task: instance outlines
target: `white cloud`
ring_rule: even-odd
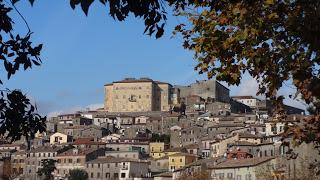
[[[258,82],[253,78],[249,75],[244,75],[239,86],[231,86],[229,87],[231,92],[229,93],[233,96],[244,95],[248,95],[256,96],[257,90],[258,92]],[[258,96],[259,98],[263,98],[263,96]]]
[[[101,108],[105,105],[97,103],[95,104],[90,104],[86,106],[80,107],[82,106],[78,106],[72,107],[62,110],[49,112],[47,115],[49,117],[54,117],[58,115],[63,114],[74,113],[78,111],[93,110],[95,110],[99,108]]]

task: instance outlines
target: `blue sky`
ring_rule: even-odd
[[[129,18],[124,22],[118,22],[113,20],[102,5],[95,3],[90,9],[88,18],[86,17],[79,7],[75,10],[70,8],[68,1],[56,0],[54,1],[36,1],[33,7],[23,1],[18,3],[17,7],[26,18],[33,32],[33,42],[44,43],[42,54],[43,64],[25,72],[21,70],[8,81],[4,81],[4,85],[12,89],[21,89],[37,103],[41,114],[56,112],[68,112],[86,107],[99,105],[103,103],[103,84],[128,77],[149,77],[156,80],[166,81],[172,84],[180,84],[184,85],[207,77],[198,75],[193,69],[196,63],[191,52],[183,49],[181,39],[170,37],[175,24],[181,21],[175,17],[170,17],[166,27],[165,36],[158,40],[143,34],[144,27],[141,19]],[[254,95],[257,87],[255,81],[246,76],[240,87],[230,87],[232,95],[239,94],[243,95],[247,94]],[[27,30],[21,19],[13,12],[16,31],[24,34]],[[290,91],[285,88],[284,93]],[[6,78],[2,73],[2,79]]]

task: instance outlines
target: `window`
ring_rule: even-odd
[[[118,167],[118,163],[115,163],[115,167]]]
[[[266,157],[267,155],[267,151],[266,149],[264,154],[265,154]]]
[[[224,179],[224,173],[221,173],[218,175],[220,179]]]
[[[93,166],[95,165],[91,164],[91,168],[95,167]]]
[[[108,168],[110,168],[110,164],[108,162],[107,167]]]
[[[160,162],[157,162],[157,166],[160,166]]]
[[[273,150],[271,150],[271,156],[273,156]]]
[[[232,173],[228,173],[227,176],[227,178],[232,178],[233,176],[233,174]]]
[[[105,176],[106,178],[110,178],[110,173],[106,173]]]
[[[98,163],[98,168],[100,168],[100,163]]]
[[[68,163],[72,163],[72,159],[68,159]]]
[[[116,178],[117,179],[119,175],[117,174],[119,173],[114,173],[114,178]]]
[[[172,162],[174,162],[174,159],[172,159]]]
[[[91,172],[91,178],[93,178],[93,172]]]
[[[241,180],[241,175],[237,175],[237,179],[235,180]]]
[[[100,178],[100,173],[98,172],[97,174],[97,178]]]
[[[77,159],[77,163],[80,163],[82,161],[79,159]]]
[[[180,157],[180,162],[182,162],[182,159]]]
[[[251,174],[246,174],[246,180],[251,180]]]
[[[121,178],[125,178],[126,173],[125,175],[125,173],[121,173]]]

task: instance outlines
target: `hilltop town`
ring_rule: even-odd
[[[187,86],[175,85],[165,82],[156,81],[149,78],[128,78],[112,82],[104,85],[104,108],[90,111],[83,111],[70,114],[63,114],[48,119],[46,133],[37,133],[31,144],[31,149],[27,149],[26,141],[22,140],[10,144],[4,140],[0,143],[1,169],[2,176],[11,179],[44,179],[38,172],[44,165],[43,160],[48,159],[54,160],[55,169],[52,173],[54,179],[68,179],[70,170],[81,169],[87,173],[90,180],[106,179],[135,180],[161,180],[184,179],[197,176],[202,179],[224,179],[245,180],[268,179],[315,179],[313,169],[308,166],[316,160],[320,160],[318,152],[311,144],[303,144],[296,146],[290,143],[293,137],[289,136],[284,139],[282,135],[286,128],[293,124],[299,124],[306,115],[304,110],[288,105],[283,106],[287,116],[285,120],[279,121],[271,115],[274,108],[269,100],[256,98],[251,95],[230,97],[229,89],[215,80],[197,81]]]

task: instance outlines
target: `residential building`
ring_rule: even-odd
[[[116,151],[139,151],[140,153],[144,153],[148,154],[149,152],[149,143],[147,142],[119,142],[115,143],[108,143],[107,142],[106,147]]]
[[[89,180],[95,180],[99,179],[108,180],[124,180],[137,178],[146,177],[148,174],[149,170],[149,163],[148,161],[133,159],[123,158],[119,158],[111,156],[107,156],[105,157],[100,157],[94,160],[92,160],[86,163],[86,172],[87,170],[89,176]]]
[[[41,167],[42,169],[42,160],[47,159],[55,159],[55,158],[58,154],[64,150],[63,148],[54,147],[46,146],[42,146],[44,147],[39,147],[26,152],[25,166],[23,176],[24,174],[24,179],[26,179],[33,180],[37,178],[37,172]]]
[[[73,140],[72,136],[57,132],[53,134],[50,137],[50,143],[51,145],[58,144],[64,144],[72,142],[72,138]]]
[[[105,149],[99,148],[101,149],[87,148],[74,148],[66,151],[57,155],[56,158],[57,162],[56,166],[55,177],[60,178],[66,178],[68,175],[70,170],[75,169],[85,169],[86,167],[86,162],[96,159],[99,156],[104,156],[105,154]]]
[[[152,159],[150,160],[151,164],[150,166],[151,172],[157,173],[158,172],[164,172],[168,171],[169,163],[169,157],[167,156],[163,156],[163,157],[155,159]]]
[[[16,177],[23,174],[26,164],[25,163],[27,156],[26,152],[24,151],[16,151],[18,152],[14,152],[11,156],[11,163],[12,173],[13,177]]]
[[[169,149],[169,145],[167,145],[163,142],[150,142],[149,145],[149,156],[155,159],[160,158],[164,156],[165,156],[164,150]]]
[[[228,160],[219,164],[209,167],[208,166],[208,170],[212,173],[210,173],[213,180],[227,179],[246,180],[257,180],[259,175],[263,180],[262,173],[273,167],[275,162],[274,163],[273,158],[267,157],[265,158],[256,158],[242,159]]]
[[[186,153],[174,153],[176,154],[169,155],[169,168],[168,166],[169,171],[172,171],[183,168],[184,167],[187,165],[192,163],[196,161],[198,156],[192,154]]]

